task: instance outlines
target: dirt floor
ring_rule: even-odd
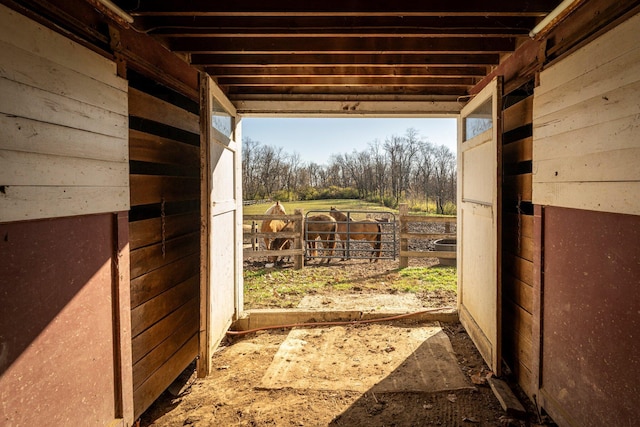
[[[450,339],[457,362],[469,388],[460,390],[427,393],[421,392],[388,393],[369,390],[365,392],[284,388],[280,389],[269,389],[259,386],[277,351],[289,332],[284,330],[263,331],[227,341],[213,355],[213,372],[209,378],[197,379],[192,375],[182,393],[174,397],[167,390],[142,417],[141,426],[399,426],[538,426],[537,416],[532,409],[524,419],[516,419],[506,415],[485,380],[490,373],[465,331],[459,324],[442,324],[442,328]],[[347,327],[352,334],[375,325],[359,325]],[[397,327],[399,331],[415,326],[405,322],[387,327]],[[371,343],[383,347],[381,351],[393,351],[385,343]],[[344,347],[349,345],[350,340],[344,340]],[[359,349],[341,349],[352,352]]]
[[[492,375],[465,331],[459,323],[442,323],[441,327],[450,341],[465,386],[454,390],[436,391],[387,392],[365,387],[359,391],[335,388],[327,390],[320,387],[263,387],[263,380],[281,345],[287,338],[289,330],[277,329],[228,338],[213,355],[213,371],[207,379],[196,379],[193,365],[186,371],[183,381],[168,390],[142,415],[140,426],[342,426],[349,427],[368,426],[529,426],[546,425],[523,395],[518,396],[529,412],[520,420],[505,413],[485,380]],[[336,309],[334,302],[345,296],[375,296],[404,293],[391,285],[399,279],[398,261],[389,260],[371,264],[363,260],[333,261],[330,266],[317,267],[315,262],[296,277],[296,281],[307,283],[330,275],[336,281],[353,283],[349,288],[322,286],[312,291],[311,295],[329,310]],[[396,350],[393,338],[421,325],[406,319],[403,323],[385,323],[383,327],[396,328],[397,332],[386,332],[384,339],[372,338],[367,342],[351,338],[359,335],[376,337],[365,334],[381,324],[344,326],[344,341],[326,351],[338,351],[349,357],[336,358],[341,365],[373,354],[379,357]],[[421,307],[456,307],[456,291],[432,290],[410,294]],[[301,302],[301,295],[277,294],[264,307],[295,307]],[[438,263],[435,259],[411,260],[410,266],[432,266]],[[264,261],[247,261],[245,271],[264,269]]]

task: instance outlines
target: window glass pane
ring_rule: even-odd
[[[492,107],[492,97],[482,104],[475,110],[465,118],[465,141],[471,139],[492,128],[493,124]]]
[[[232,118],[225,110],[220,103],[213,99],[212,106],[212,124],[214,128],[228,138],[232,138],[232,126],[233,128]]]

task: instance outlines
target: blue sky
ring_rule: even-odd
[[[421,138],[438,145],[445,144],[452,152],[456,153],[457,127],[455,118],[328,118],[246,118],[242,118],[242,135],[265,145],[280,147],[287,153],[299,152],[302,162],[313,162],[325,165],[332,154],[350,153],[354,150],[361,151],[368,148],[368,144],[378,139],[383,143],[386,138],[394,135],[403,136],[408,128],[415,128]]]

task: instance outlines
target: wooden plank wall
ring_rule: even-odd
[[[533,84],[528,84],[506,95],[504,100],[503,123],[503,168],[504,174],[503,197],[503,222],[502,239],[503,257],[502,270],[503,296],[502,300],[503,322],[503,358],[524,391],[531,397],[536,391],[532,386],[532,324],[533,302],[533,235],[532,180],[532,146]]]
[[[139,416],[194,359],[198,353],[200,238],[200,205],[199,108],[198,104],[130,70],[129,81],[131,204],[130,220],[132,337],[134,401],[135,417]]]
[[[640,214],[640,168],[637,163],[640,156],[640,102],[640,45],[637,40],[640,26],[640,15],[636,15],[540,74],[540,85],[535,89],[534,110],[534,151],[533,200],[536,204],[608,212],[632,214]]]
[[[5,7],[0,5],[0,110],[0,222],[38,219],[121,211],[129,210],[129,190],[127,136],[127,82],[117,76],[115,63]]]

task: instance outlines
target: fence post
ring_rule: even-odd
[[[400,247],[399,268],[404,268],[408,267],[408,257],[402,255],[402,253],[408,251],[408,238],[402,237],[403,233],[407,233],[408,231],[407,214],[408,216],[408,206],[405,202],[399,205],[400,235]]]
[[[294,214],[298,217],[294,221],[296,222],[295,227],[295,231],[297,235],[293,240],[294,244],[293,245],[294,249],[302,250],[304,246],[303,213],[303,209],[295,209]],[[299,269],[303,268],[304,264],[304,252],[294,256],[294,269]]]
[[[253,251],[257,251],[259,249],[258,244],[258,239],[254,237],[257,232],[257,224],[255,220],[253,220],[251,226],[251,246]]]

